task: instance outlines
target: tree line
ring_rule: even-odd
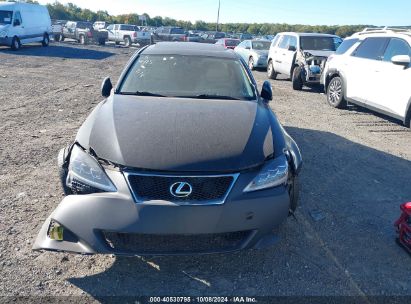
[[[257,35],[274,35],[280,32],[290,31],[291,32],[317,32],[322,33],[335,34],[341,37],[346,37],[354,33],[362,30],[370,25],[345,25],[341,26],[335,25],[312,25],[276,23],[227,23],[218,25],[218,30],[223,32],[246,33]],[[105,21],[109,23],[124,23],[129,24],[142,25],[138,14],[124,14],[115,16],[111,15],[106,11],[100,10],[96,12],[87,9],[83,9],[71,3],[64,5],[58,1],[47,5],[51,18],[59,20],[88,21],[92,22],[99,21]],[[189,21],[176,20],[171,18],[158,16],[152,18],[147,14],[140,14],[145,16],[144,25],[157,27],[164,26],[175,26],[182,27],[188,30],[213,31],[217,30],[217,24],[201,21],[197,21],[193,23]],[[26,1],[36,3],[36,1],[30,0]]]

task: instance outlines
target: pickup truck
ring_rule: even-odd
[[[153,34],[153,42],[170,41],[186,41],[187,36],[183,28],[179,27],[159,27]]]
[[[73,39],[79,42],[80,44],[97,43],[100,45],[104,45],[108,38],[108,34],[106,30],[94,30],[93,24],[89,22],[73,21],[68,21],[63,28],[62,36],[61,39],[62,41],[67,38]]]
[[[108,41],[114,41],[118,46],[122,41],[126,47],[128,47],[135,43],[139,44],[141,46],[151,44],[151,33],[147,31],[140,31],[137,26],[128,24],[110,24],[106,29],[108,33]]]

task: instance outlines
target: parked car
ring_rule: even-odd
[[[97,21],[93,23],[93,28],[98,31],[98,30],[102,30],[107,28],[110,24],[108,22],[102,21]]]
[[[270,48],[271,42],[263,40],[245,40],[238,45],[235,49],[235,52],[239,54],[244,60],[244,61],[248,63],[250,70],[254,70],[256,68],[267,68],[267,64],[268,54]]]
[[[66,38],[73,39],[80,43],[80,44],[97,43],[100,45],[104,45],[108,39],[108,32],[105,30],[94,30],[93,24],[89,22],[75,21],[68,21],[63,28],[62,40],[65,40]]]
[[[52,35],[54,39],[54,41],[61,41],[62,39],[63,32],[63,28],[66,23],[66,21],[54,20],[52,20]]]
[[[201,36],[202,40],[200,41],[204,43],[214,44],[219,40],[225,38],[225,33],[221,32],[205,32],[207,33],[203,33]]]
[[[185,41],[190,42],[201,42],[202,39],[199,34],[195,33],[186,33]]]
[[[159,27],[153,34],[153,42],[170,41],[185,41],[186,37],[186,35],[184,29],[180,27]]]
[[[239,46],[240,40],[236,39],[225,38],[221,39],[220,39],[214,44],[222,46],[227,49],[234,49],[238,44]]]
[[[253,38],[252,34],[246,33],[241,33],[239,34],[239,38],[241,41],[248,40],[252,40]]]
[[[44,47],[49,46],[50,37],[52,34],[52,29],[50,16],[46,7],[41,5],[18,2],[0,2],[0,45],[10,46],[13,50],[17,50],[21,48],[22,44],[36,42],[41,42]]]
[[[326,88],[328,104],[337,108],[345,108],[348,102],[362,106],[401,120],[406,126],[410,127],[411,121],[411,41],[411,29],[386,28],[370,28],[346,38],[334,55],[330,56],[323,73],[322,82]]]
[[[321,74],[328,56],[334,53],[343,40],[339,36],[315,33],[302,33],[287,32],[280,33],[274,38],[269,51],[267,72],[269,78],[276,79],[277,74],[282,74],[291,78],[292,82],[292,86],[294,90],[300,90],[306,85],[320,84]]]
[[[131,58],[114,90],[109,77],[102,84],[102,94],[105,99],[95,108],[79,130],[75,142],[59,153],[60,174],[66,196],[45,222],[33,246],[34,250],[66,251],[90,254],[96,253],[122,255],[165,255],[228,252],[249,248],[262,248],[277,240],[273,230],[283,223],[296,207],[298,199],[298,176],[301,166],[301,154],[295,142],[281,125],[268,103],[273,97],[269,80],[264,83],[259,94],[255,79],[237,55],[218,46],[195,43],[164,42],[141,49]]]
[[[124,43],[124,45],[128,47],[136,43],[142,46],[146,45],[151,44],[151,33],[147,31],[140,31],[138,27],[134,25],[124,24],[113,24],[107,27],[108,35],[108,40],[113,41],[117,44]]]

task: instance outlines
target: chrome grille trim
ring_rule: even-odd
[[[218,205],[223,205],[225,202],[228,196],[231,192],[240,174],[239,173],[235,174],[208,175],[181,175],[175,174],[177,175],[163,174],[154,174],[137,172],[129,171],[123,171],[123,174],[126,180],[129,189],[133,197],[135,202],[139,204],[150,202],[142,199],[135,193],[129,179],[130,176],[143,176],[154,177],[187,178],[209,178],[228,177],[232,177],[232,183],[228,188],[224,196],[221,200],[205,201],[180,202],[176,202],[170,201],[176,205],[187,206],[195,206]]]

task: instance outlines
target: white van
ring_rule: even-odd
[[[46,7],[41,5],[24,3],[10,2],[0,2],[0,45],[10,46],[14,50],[18,50],[22,44],[34,42],[41,42],[43,46],[48,46],[50,38],[52,32],[50,16]]]

